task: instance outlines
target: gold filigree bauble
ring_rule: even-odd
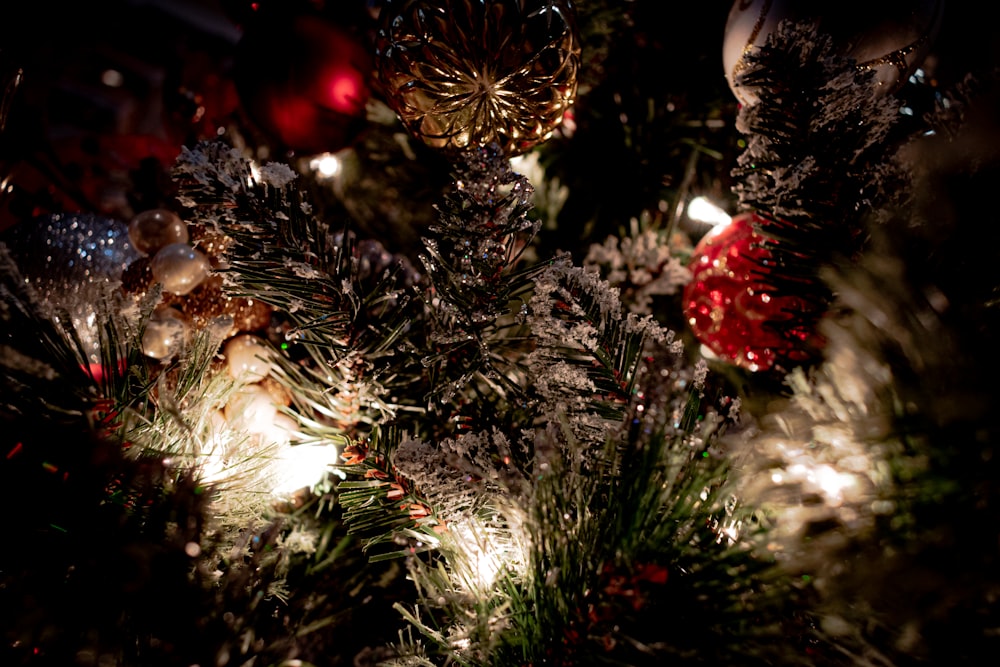
[[[381,11],[376,41],[376,75],[387,102],[410,133],[434,148],[453,151],[497,143],[508,156],[520,155],[550,137],[575,99],[580,58],[580,44],[573,4],[568,0],[388,0]]]

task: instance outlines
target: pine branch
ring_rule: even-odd
[[[31,415],[40,418],[62,419],[65,415],[71,418],[82,416],[98,397],[96,385],[81,342],[68,316],[55,321],[44,313],[37,296],[23,278],[4,244],[0,244],[0,321],[3,329],[0,366],[3,376],[0,404],[5,413],[5,420]]]
[[[5,380],[0,400],[3,429],[0,439],[0,495],[7,506],[22,506],[7,524],[11,534],[30,538],[34,549],[6,549],[0,559],[0,604],[5,642],[0,654],[5,664],[66,664],[84,659],[111,659],[126,664],[166,664],[170,661],[210,662],[238,648],[238,636],[249,626],[267,636],[266,621],[272,614],[271,602],[262,597],[281,576],[271,548],[273,534],[259,534],[253,549],[227,542],[213,522],[212,496],[195,473],[195,466],[172,468],[162,456],[172,444],[151,436],[164,390],[147,376],[131,318],[107,305],[118,301],[95,305],[99,323],[101,373],[86,365],[88,357],[67,315],[45,312],[0,246],[0,316],[4,337],[0,365]],[[188,373],[173,374],[174,389],[188,398],[195,393],[214,350],[193,360]],[[281,648],[270,644],[273,634],[255,651],[287,657]],[[181,605],[182,612],[161,602],[168,597]],[[261,590],[262,596],[247,600],[247,589]],[[178,415],[170,411],[158,417],[173,423]],[[26,491],[34,495],[32,502],[23,506]]]
[[[632,398],[640,356],[647,343],[671,343],[674,333],[662,329],[649,317],[642,318],[632,313],[624,314],[617,292],[593,272],[570,266],[565,259],[551,264],[537,281],[530,305],[528,323],[537,347],[529,357],[529,383],[536,403],[535,414],[539,421],[551,420],[555,413],[563,414],[569,421],[575,437],[582,443],[603,444],[608,428],[615,428],[624,416],[624,408]]]
[[[516,268],[540,224],[528,218],[532,188],[525,178],[511,171],[510,164],[494,145],[463,154],[455,168],[454,185],[438,208],[439,220],[427,230],[434,235],[424,239],[425,253],[421,256],[432,288],[425,297],[429,319],[427,337],[431,350],[422,358],[431,378],[432,393],[427,397],[429,405],[471,401],[494,395],[504,399],[519,396],[524,370],[521,362],[527,345],[518,318],[539,267]]]
[[[807,307],[792,317],[773,324],[795,349],[803,348],[802,331],[814,331],[834,295],[818,276],[819,268],[837,260],[850,260],[864,247],[866,226],[873,210],[902,198],[894,191],[908,187],[891,159],[900,139],[892,134],[900,116],[893,96],[874,97],[873,72],[860,70],[853,61],[840,55],[829,37],[817,33],[814,24],[783,22],[762,47],[744,55],[747,66],[738,76],[736,84],[759,92],[759,102],[741,108],[737,128],[747,137],[747,146],[733,171],[740,208],[757,211],[765,220],[758,225],[771,255],[755,279],[774,293],[804,298]]]
[[[538,420],[511,444],[499,433],[469,434],[431,446],[415,440],[399,444],[392,455],[396,484],[414,491],[440,524],[432,559],[410,558],[410,570],[421,594],[419,606],[399,608],[441,658],[461,664],[573,660],[593,653],[587,642],[621,641],[618,650],[641,662],[713,647],[717,655],[747,654],[744,639],[757,637],[761,654],[783,620],[775,608],[763,636],[748,627],[725,649],[714,646],[742,614],[740,599],[769,579],[770,563],[755,560],[744,544],[730,551],[723,545],[718,556],[706,556],[705,549],[721,546],[746,514],[732,506],[726,511],[726,471],[721,459],[709,454],[719,420],[703,424],[703,369],[685,369],[670,335],[649,320],[625,315],[615,292],[595,276],[560,261],[552,263],[535,280],[525,322],[536,344],[525,385],[538,393],[530,413]],[[586,591],[607,590],[612,572],[626,571],[636,586],[659,586],[668,566],[651,562],[669,552],[680,571],[705,576],[705,582],[685,579],[671,594],[691,586],[690,603],[703,606],[701,586],[718,586],[719,607],[704,608],[699,633],[685,625],[673,644],[662,642],[651,648],[637,637],[613,637],[608,615],[595,622],[589,603],[609,613],[624,612],[622,599],[588,601]],[[664,376],[674,376],[678,385],[694,387],[694,394],[640,390],[657,387]],[[492,584],[470,574],[491,558],[499,559]],[[427,645],[400,647],[418,665],[429,658]],[[481,526],[472,530],[477,548],[463,539],[462,525]],[[648,368],[641,360],[659,358],[665,367]],[[351,500],[373,507],[370,493]],[[708,619],[725,619],[708,631]],[[518,563],[530,563],[526,572],[517,568]]]
[[[423,639],[401,643],[399,664],[634,664],[660,664],[669,659],[719,664],[767,664],[777,650],[773,642],[792,626],[782,607],[791,591],[790,582],[775,575],[771,561],[757,559],[749,548],[750,511],[733,502],[725,457],[710,453],[728,418],[693,407],[706,421],[692,420],[682,432],[674,426],[678,407],[659,403],[653,392],[629,408],[635,419],[624,446],[611,436],[602,451],[606,464],[583,476],[576,472],[580,453],[570,448],[566,458],[552,458],[514,510],[501,511],[506,544],[517,544],[516,535],[524,535],[528,570],[501,568],[487,588],[459,574],[470,553],[477,553],[481,569],[484,554],[446,542],[456,531],[442,533],[442,561],[411,560],[411,573],[418,586],[419,606],[398,606]],[[484,545],[510,567],[518,551],[479,535]],[[702,386],[673,398],[686,406],[701,402]],[[753,595],[756,624],[746,624],[745,600]],[[643,376],[659,377],[650,367]],[[536,438],[550,437],[544,430]]]
[[[383,431],[377,430],[369,441],[355,443],[346,447],[342,457],[345,462],[338,468],[348,479],[338,484],[338,502],[344,509],[344,520],[350,534],[360,537],[362,548],[373,562],[410,555],[434,549],[438,542],[437,536],[444,524],[413,486],[412,482],[398,473],[390,458],[405,437],[399,430],[390,426]]]
[[[206,225],[215,226],[233,241],[227,253],[230,290],[272,304],[289,322],[284,334],[288,342],[285,355],[307,367],[296,373],[286,362],[284,377],[303,407],[338,422],[346,429],[367,425],[394,414],[398,406],[383,400],[390,393],[405,401],[422,374],[404,334],[412,319],[420,315],[419,303],[410,292],[418,277],[398,258],[385,257],[386,251],[376,242],[359,240],[348,230],[336,230],[329,221],[321,220],[300,191],[291,186],[296,176],[285,166],[273,162],[255,177],[248,159],[220,144],[207,144],[184,154],[174,171],[181,183],[181,199]],[[298,382],[311,378],[315,390],[300,392]],[[352,396],[347,406],[337,397]]]

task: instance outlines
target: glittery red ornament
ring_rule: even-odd
[[[809,311],[807,301],[795,295],[780,295],[769,287],[767,277],[774,269],[771,252],[761,244],[765,239],[754,230],[755,213],[744,213],[735,216],[729,224],[717,227],[700,240],[694,249],[689,266],[693,277],[683,291],[683,310],[685,317],[697,339],[718,356],[740,367],[753,371],[767,371],[777,364],[806,361],[811,357],[811,347],[818,342],[815,334],[799,323],[797,316]]]
[[[366,37],[346,23],[342,26],[325,15],[306,12],[285,11],[279,8],[261,12],[246,28],[236,53],[234,80],[241,107],[260,130],[282,148],[308,154],[337,151],[351,144],[367,125],[367,104],[370,98],[373,63]]]

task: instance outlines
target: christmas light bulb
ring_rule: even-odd
[[[705,197],[700,196],[692,199],[689,203],[687,209],[687,214],[690,219],[715,226],[719,226],[727,224],[733,220],[731,216],[725,212],[722,208],[715,204]]]
[[[242,428],[252,434],[264,434],[273,428],[273,424],[278,414],[278,407],[269,393],[260,384],[250,384],[236,391],[225,407],[225,414],[227,422],[235,428]]]
[[[274,463],[275,469],[274,485],[271,493],[278,496],[288,496],[304,488],[311,488],[322,480],[331,466],[337,463],[338,448],[329,444],[297,444],[280,447],[280,452]]]

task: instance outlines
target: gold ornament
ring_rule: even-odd
[[[138,297],[143,297],[153,284],[154,281],[151,268],[151,258],[147,256],[139,256],[126,266],[122,274],[122,289],[125,293],[135,295]]]
[[[382,10],[376,42],[376,72],[388,103],[411,134],[433,147],[451,151],[497,143],[508,156],[519,155],[551,136],[576,96],[580,49],[573,5],[569,0],[388,0]]]
[[[191,245],[205,254],[209,259],[214,269],[225,265],[223,257],[226,251],[232,246],[233,242],[231,238],[201,223],[189,224],[190,240]]]
[[[219,322],[221,317],[231,319],[230,335],[240,332],[251,332],[264,329],[270,324],[273,308],[261,300],[229,295],[226,290],[222,276],[214,273],[188,294],[183,296],[165,295],[165,300],[172,305],[181,309],[190,320],[195,328],[202,329]]]

